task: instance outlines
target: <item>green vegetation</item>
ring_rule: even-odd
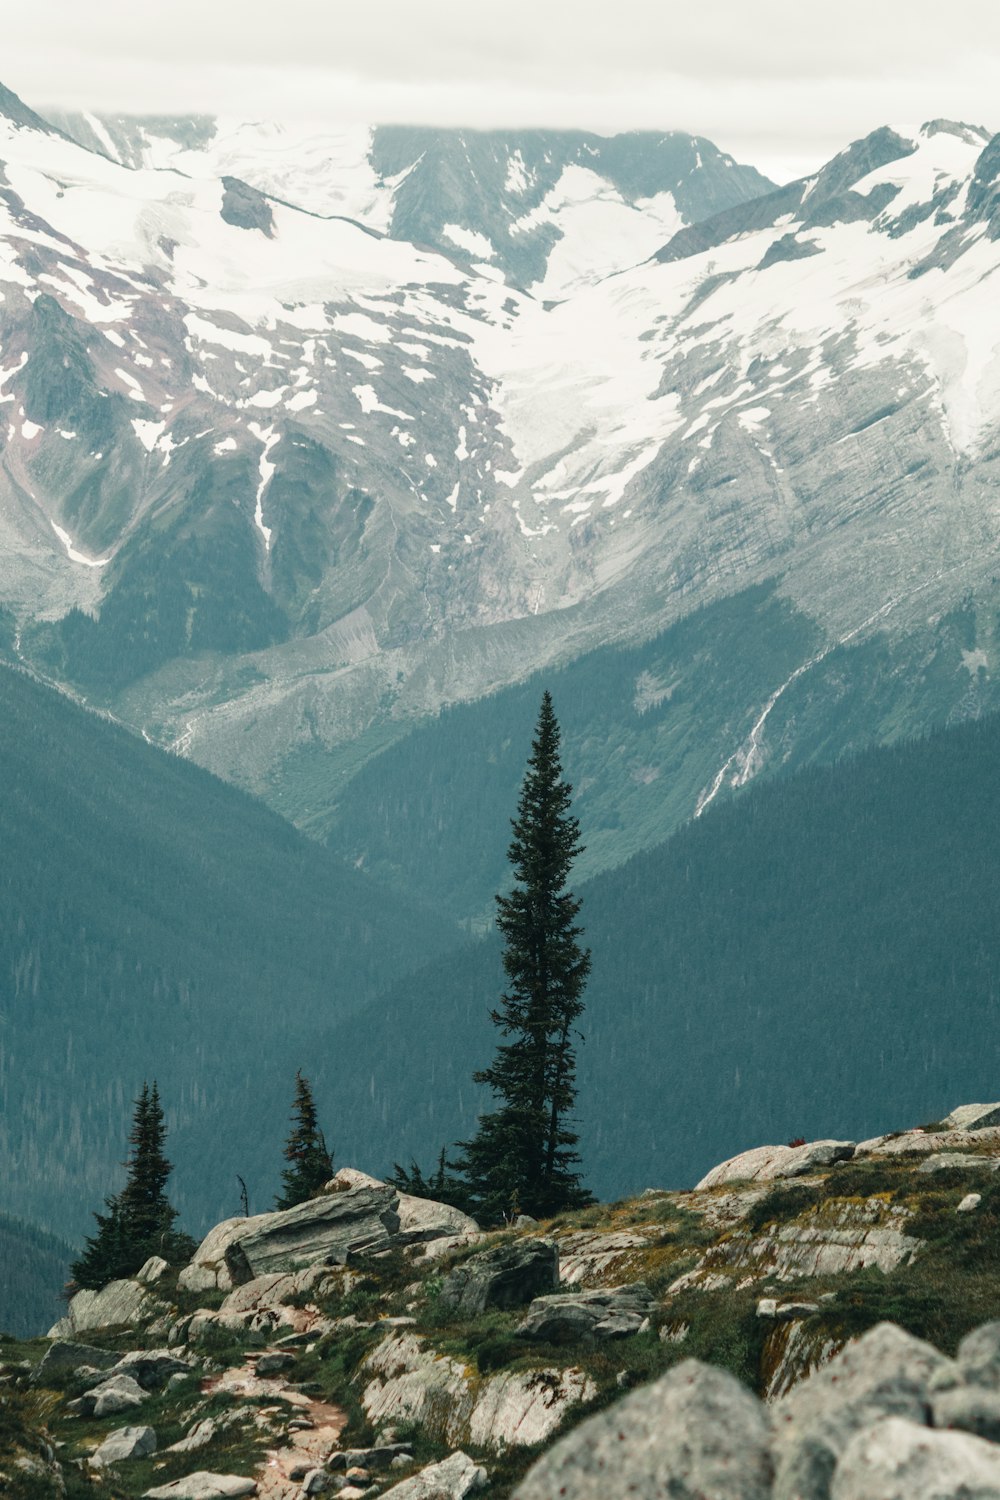
[[[316,1195],[333,1174],[332,1158],[322,1131],[319,1127],[316,1108],[310,1084],[299,1069],[296,1073],[296,1088],[293,1109],[293,1127],[285,1144],[284,1155],[288,1165],[282,1172],[282,1190],[275,1201],[277,1209],[287,1209]]]
[[[500,1010],[491,1010],[491,1020],[510,1041],[499,1046],[492,1066],[474,1073],[475,1081],[488,1086],[501,1107],[480,1117],[475,1137],[459,1144],[464,1155],[456,1167],[467,1184],[470,1209],[485,1224],[495,1224],[524,1213],[539,1217],[587,1203],[592,1196],[581,1185],[577,1136],[567,1122],[576,1097],[574,1040],[591,959],[578,941],[583,931],[576,923],[581,903],[565,888],[571,865],[581,851],[578,820],[570,814],[572,788],[563,778],[559,753],[560,733],[549,692],[544,693],[508,854],[517,882],[511,895],[497,897],[497,927],[504,941],[503,964],[508,983]]]
[[[166,1130],[155,1079],[151,1090],[145,1081],[134,1107],[134,1119],[129,1138],[128,1178],[122,1192],[106,1199],[107,1214],[95,1213],[97,1233],[88,1239],[83,1253],[70,1269],[78,1288],[100,1289],[110,1281],[134,1275],[152,1255],[176,1265],[186,1264],[196,1248],[196,1242],[173,1227],[178,1212],[169,1204],[165,1190],[172,1167],[165,1154]]]
[[[587,992],[587,1039],[578,1061],[581,1148],[593,1190],[604,1199],[646,1187],[690,1185],[714,1164],[750,1146],[800,1137],[857,1139],[939,1117],[961,1100],[994,1098],[1000,1037],[1000,830],[994,786],[1000,755],[1000,718],[991,717],[753,788],[680,830],[670,840],[580,888],[594,965]],[[344,1078],[345,1154],[361,1152],[374,1171],[403,1152],[425,1160],[443,1140],[467,1135],[480,1105],[466,1080],[490,1044],[486,1011],[503,982],[500,942],[491,936],[408,978],[365,1012],[336,1026],[330,1043],[344,1056],[363,1050],[378,1061],[361,1079]]]
[[[78,1242],[91,1225],[90,1210],[123,1184],[121,1143],[137,1081],[156,1073],[168,1115],[177,1209],[196,1235],[239,1208],[237,1173],[249,1184],[252,1212],[271,1202],[288,1104],[284,1081],[306,1057],[319,1111],[332,1107],[341,1085],[341,1057],[329,1047],[330,1026],[413,966],[452,944],[455,930],[430,912],[384,891],[255,801],[178,757],[165,754],[20,673],[0,667],[0,900],[4,914],[0,937],[2,1066],[0,1070],[0,1169],[6,1211]],[[252,1106],[255,1129],[238,1128]]]

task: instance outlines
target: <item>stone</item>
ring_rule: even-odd
[[[649,1236],[629,1230],[609,1232],[582,1231],[560,1237],[558,1241],[560,1282],[569,1286],[584,1280],[604,1280],[625,1266],[636,1250],[648,1247],[651,1243]]]
[[[258,1490],[257,1482],[242,1476],[219,1474],[206,1471],[199,1471],[185,1477],[145,1491],[141,1500],[240,1500],[244,1497],[255,1496]]]
[[[445,1280],[439,1295],[440,1302],[460,1317],[476,1317],[490,1308],[507,1309],[526,1305],[541,1293],[555,1291],[559,1281],[559,1260],[557,1247],[552,1240],[528,1238],[506,1242],[472,1256],[454,1269]]]
[[[399,1218],[398,1240],[404,1244],[418,1244],[445,1238],[469,1236],[470,1240],[479,1236],[480,1229],[477,1221],[453,1206],[399,1192],[397,1210]]]
[[[1000,1500],[1000,1449],[966,1433],[935,1431],[896,1416],[856,1433],[839,1460],[830,1488],[831,1500],[955,1500],[961,1496],[973,1500]]]
[[[812,1372],[773,1405],[776,1469],[773,1500],[827,1500],[832,1474],[838,1460],[854,1436],[884,1418],[898,1416],[921,1424],[927,1418],[930,1382],[955,1366],[934,1348],[890,1323],[881,1323],[850,1344],[824,1366]]]
[[[792,1178],[828,1168],[837,1162],[852,1159],[857,1146],[853,1142],[822,1140],[795,1147],[778,1145],[754,1148],[724,1162],[712,1169],[697,1185],[696,1191],[735,1181],[768,1181]]]
[[[344,1265],[355,1253],[389,1248],[399,1227],[398,1194],[391,1186],[359,1186],[306,1201],[284,1211],[269,1215],[251,1231],[228,1243],[225,1259],[235,1286],[264,1275],[296,1271],[319,1263]]]
[[[487,1480],[487,1471],[459,1449],[440,1462],[428,1466],[383,1493],[395,1500],[461,1500],[483,1487]]]
[[[118,1326],[133,1326],[163,1309],[163,1304],[144,1286],[133,1278],[111,1282],[99,1291],[81,1290],[69,1302],[66,1316],[58,1321],[49,1332],[49,1338],[71,1339],[76,1334],[90,1329]]]
[[[643,1320],[655,1309],[655,1299],[644,1283],[634,1283],[620,1287],[541,1297],[533,1300],[524,1319],[515,1330],[520,1338],[560,1343],[579,1340],[619,1338],[639,1333]]]
[[[170,1269],[168,1262],[159,1256],[152,1256],[147,1260],[136,1274],[135,1279],[145,1285],[155,1285]]]
[[[985,1171],[994,1172],[1000,1169],[1000,1162],[996,1158],[965,1152],[938,1152],[930,1155],[922,1162],[917,1170],[922,1174],[930,1174],[947,1170],[972,1171]]]
[[[971,1144],[968,1131],[950,1129],[937,1132],[929,1132],[918,1130],[896,1132],[859,1143],[856,1149],[856,1156],[891,1157],[903,1155],[923,1155],[955,1149],[966,1151]],[[1000,1127],[982,1127],[977,1133],[975,1143],[978,1148],[985,1146],[995,1153],[1000,1151]]]
[[[970,1104],[958,1106],[949,1113],[941,1123],[945,1128],[954,1130],[975,1131],[1000,1126],[1000,1102],[991,1104]]]
[[[977,1193],[969,1193],[963,1197],[956,1207],[956,1212],[961,1213],[966,1213],[974,1211],[978,1207],[982,1200],[982,1195]]]
[[[293,1354],[281,1351],[273,1351],[261,1355],[256,1362],[255,1367],[257,1375],[274,1375],[294,1367],[295,1359]]]
[[[81,1399],[81,1410],[98,1418],[124,1411],[141,1405],[147,1394],[132,1376],[125,1374],[116,1374],[90,1390]]]
[[[182,1438],[164,1451],[171,1452],[186,1452],[195,1450],[208,1444],[217,1432],[216,1423],[210,1418],[205,1418],[199,1422]]]
[[[85,1366],[100,1370],[109,1368],[117,1363],[119,1356],[115,1353],[84,1344],[57,1338],[46,1351],[42,1359],[31,1374],[32,1384],[43,1385],[50,1379],[81,1368]]]
[[[963,1382],[990,1390],[1000,1391],[1000,1319],[981,1325],[963,1338],[958,1345],[955,1362],[959,1378]]]
[[[327,1492],[332,1486],[333,1482],[329,1474],[320,1468],[314,1468],[306,1472],[302,1479],[302,1494],[307,1496]]]
[[[161,1389],[174,1374],[186,1379],[194,1372],[194,1366],[188,1361],[180,1358],[168,1349],[133,1350],[120,1357],[112,1370],[111,1375],[128,1375],[137,1380],[144,1390],[151,1391]]]
[[[189,1265],[181,1271],[178,1281],[179,1288],[196,1293],[216,1289],[231,1290],[233,1283],[226,1259],[227,1249],[244,1236],[253,1232],[274,1216],[268,1214],[233,1218],[222,1221],[212,1229],[199,1246]]]
[[[979,1387],[962,1385],[941,1392],[932,1396],[933,1427],[940,1429],[955,1429],[970,1433],[994,1443],[1000,1442],[1000,1393]]]
[[[93,1466],[100,1467],[124,1461],[128,1459],[146,1456],[156,1451],[157,1445],[155,1430],[150,1426],[136,1426],[117,1429],[109,1434],[90,1458],[90,1462]]]
[[[616,1401],[611,1407],[587,1419],[561,1438],[536,1462],[514,1492],[513,1500],[550,1500],[563,1494],[570,1500],[607,1500],[611,1496],[628,1496],[630,1500],[701,1500],[768,1500],[772,1475],[769,1426],[763,1405],[728,1372],[686,1359],[664,1376]]]
[[[478,1381],[459,1360],[440,1355],[413,1334],[406,1332],[387,1338],[370,1353],[361,1366],[362,1378],[368,1378],[360,1400],[372,1425],[404,1422],[424,1428],[430,1436],[457,1448],[466,1443],[499,1449],[518,1444],[532,1444],[552,1435],[568,1410],[574,1405],[591,1400],[597,1392],[594,1383],[580,1369],[545,1369],[517,1372],[505,1371]]]

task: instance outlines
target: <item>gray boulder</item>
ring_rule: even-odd
[[[946,1129],[970,1131],[980,1130],[1000,1125],[1000,1102],[991,1104],[969,1104],[956,1107],[941,1123]]]
[[[165,1452],[189,1452],[207,1445],[215,1435],[217,1428],[213,1418],[204,1418],[195,1425],[184,1437],[173,1444]]]
[[[957,1372],[960,1379],[968,1384],[1000,1392],[1000,1321],[992,1321],[977,1328],[964,1337],[959,1344],[956,1353]]]
[[[98,1418],[119,1413],[141,1405],[147,1394],[132,1376],[125,1374],[116,1374],[85,1393],[81,1400],[80,1409],[85,1413]]]
[[[307,1201],[285,1211],[266,1216],[253,1230],[228,1244],[224,1255],[235,1286],[266,1274],[293,1271],[317,1264],[346,1264],[353,1253],[388,1248],[399,1228],[398,1193],[390,1186],[361,1186]]]
[[[570,1295],[552,1295],[535,1298],[517,1331],[517,1336],[530,1340],[543,1340],[556,1343],[590,1339],[613,1339],[637,1334],[655,1308],[655,1300],[645,1283],[636,1283],[615,1288],[581,1292]]]
[[[155,1430],[149,1426],[136,1426],[117,1429],[109,1434],[90,1458],[90,1463],[97,1468],[127,1460],[148,1455],[156,1451],[157,1445]]]
[[[909,1335],[892,1323],[879,1324],[789,1391],[773,1407],[776,1467],[774,1500],[827,1500],[835,1464],[855,1435],[882,1419],[895,1416],[923,1425],[928,1419],[930,1382],[954,1369],[953,1363],[930,1345]]]
[[[85,1289],[77,1293],[68,1304],[66,1316],[58,1321],[48,1333],[51,1338],[71,1339],[80,1332],[95,1328],[119,1326],[132,1326],[164,1310],[164,1305],[141,1283],[131,1278],[109,1283],[99,1291]]]
[[[295,1363],[295,1357],[292,1353],[284,1351],[271,1351],[260,1356],[255,1363],[255,1370],[258,1375],[265,1376],[275,1375],[292,1368]]]
[[[115,1365],[119,1358],[117,1354],[88,1345],[67,1340],[55,1339],[32,1374],[32,1383],[43,1385],[48,1380],[84,1367],[101,1370]]]
[[[384,1492],[396,1500],[459,1500],[483,1487],[487,1479],[487,1471],[462,1451],[456,1451],[443,1460],[427,1467]]]
[[[799,1176],[828,1168],[837,1162],[852,1159],[857,1146],[853,1142],[822,1140],[797,1146],[777,1145],[753,1148],[716,1166],[697,1184],[696,1191],[735,1181],[775,1181]]]
[[[514,1500],[550,1500],[563,1494],[570,1500],[608,1500],[608,1496],[628,1496],[630,1500],[703,1500],[769,1500],[772,1473],[769,1424],[762,1404],[729,1373],[687,1359],[653,1384],[641,1388],[575,1427],[536,1462],[514,1493]]]
[[[507,1309],[526,1305],[540,1294],[553,1291],[559,1284],[558,1247],[550,1240],[530,1238],[509,1241],[474,1255],[454,1269],[445,1280],[440,1293],[440,1302],[459,1316],[474,1317],[491,1308]]]
[[[110,1374],[132,1376],[147,1392],[161,1389],[173,1375],[189,1376],[195,1368],[190,1362],[180,1358],[168,1349],[133,1350],[118,1359]]]
[[[938,1429],[952,1429],[967,1432],[994,1443],[1000,1442],[1000,1393],[979,1387],[962,1385],[936,1394],[932,1399],[933,1426]]]
[[[830,1492],[832,1500],[959,1500],[1000,1500],[1000,1449],[965,1433],[935,1431],[895,1416],[860,1432],[852,1439],[837,1465]]]
[[[259,1490],[256,1481],[240,1476],[217,1474],[206,1471],[199,1471],[185,1477],[145,1491],[141,1500],[241,1500],[241,1497],[255,1496]]]

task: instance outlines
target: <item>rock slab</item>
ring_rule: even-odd
[[[541,1340],[557,1343],[586,1339],[614,1339],[637,1334],[655,1308],[655,1299],[644,1283],[634,1283],[618,1287],[584,1292],[571,1295],[551,1295],[533,1299],[526,1316],[516,1330],[517,1336],[529,1340]]]
[[[775,1181],[799,1176],[827,1168],[837,1162],[851,1159],[855,1153],[855,1142],[823,1140],[796,1146],[778,1145],[762,1146],[742,1153],[716,1166],[697,1184],[696,1191],[735,1181]]]
[[[900,1418],[890,1418],[856,1435],[837,1464],[831,1487],[831,1500],[960,1500],[1000,1500],[1000,1448],[965,1433],[935,1431]]]
[[[460,1317],[476,1317],[490,1308],[507,1309],[526,1305],[541,1294],[555,1291],[559,1283],[559,1260],[557,1247],[552,1240],[531,1238],[511,1241],[474,1255],[454,1269],[445,1280],[439,1295],[441,1303]]]
[[[244,1497],[257,1495],[258,1486],[256,1482],[243,1476],[217,1474],[206,1471],[199,1471],[188,1476],[145,1491],[141,1500],[239,1500]]]
[[[462,1451],[456,1451],[440,1462],[429,1466],[385,1492],[396,1500],[460,1500],[484,1486],[488,1472]]]
[[[768,1421],[762,1405],[730,1373],[687,1359],[654,1383],[635,1392],[576,1427],[538,1460],[515,1491],[513,1500],[550,1500],[563,1494],[569,1500],[607,1500],[611,1496],[628,1496],[630,1500],[747,1500],[769,1500],[773,1472]]]
[[[127,1460],[148,1455],[156,1451],[157,1443],[155,1431],[151,1426],[136,1426],[117,1429],[109,1434],[90,1458],[92,1466],[101,1467]]]
[[[306,1201],[285,1211],[267,1216],[251,1231],[230,1242],[225,1251],[226,1263],[235,1286],[264,1275],[297,1271],[316,1264],[346,1264],[353,1253],[388,1248],[399,1229],[398,1194],[391,1186],[361,1186]]]

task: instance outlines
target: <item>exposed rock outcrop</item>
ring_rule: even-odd
[[[715,1500],[769,1500],[773,1467],[769,1424],[761,1404],[731,1375],[688,1359],[656,1382],[624,1398],[608,1410],[587,1419],[543,1455],[514,1492],[514,1500],[551,1500],[558,1495],[570,1500],[606,1500],[610,1494],[627,1495],[635,1500],[660,1500],[666,1495],[682,1500],[705,1496]]]
[[[296,1271],[320,1263],[345,1265],[353,1253],[388,1248],[399,1229],[398,1194],[389,1186],[361,1186],[309,1200],[285,1211],[266,1216],[252,1230],[230,1241],[225,1250],[226,1261],[235,1286],[263,1275]]]
[[[526,1305],[541,1293],[555,1290],[559,1281],[559,1254],[554,1240],[526,1238],[504,1243],[470,1257],[454,1269],[446,1279],[439,1294],[439,1301],[458,1316],[475,1317],[492,1308],[504,1309]]]
[[[527,1340],[544,1340],[553,1343],[621,1338],[638,1333],[648,1321],[655,1308],[655,1300],[647,1287],[640,1282],[609,1289],[540,1297],[533,1300],[526,1316],[517,1328],[517,1335]]]
[[[724,1183],[740,1181],[771,1181],[802,1176],[814,1171],[824,1169],[836,1162],[850,1159],[855,1154],[855,1142],[824,1140],[796,1146],[785,1145],[763,1146],[744,1152],[718,1165],[705,1175],[697,1185],[699,1189],[714,1187]]]
[[[387,1491],[395,1500],[461,1500],[483,1487],[487,1478],[487,1471],[463,1452],[456,1451],[440,1462],[429,1466]]]

